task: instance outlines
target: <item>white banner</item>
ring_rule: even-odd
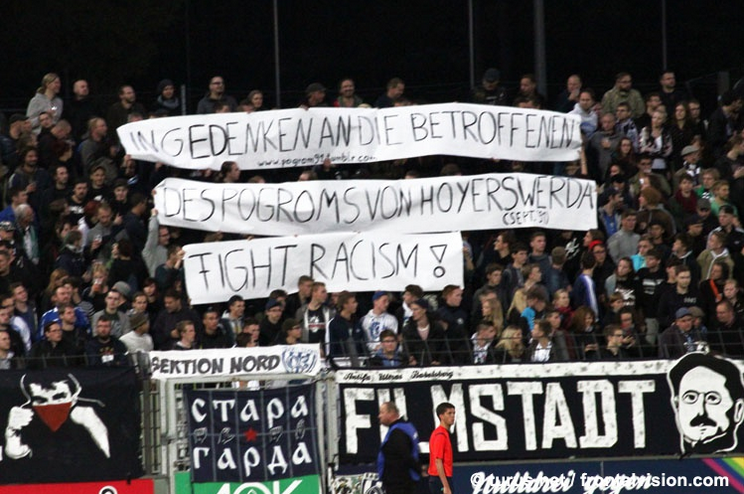
[[[149,353],[152,378],[158,380],[165,380],[173,378],[218,377],[237,377],[246,376],[255,379],[265,375],[286,375],[299,374],[305,376],[314,376],[322,369],[319,345],[305,344],[281,345],[265,347],[197,350],[187,351],[153,351]]]
[[[570,161],[578,159],[581,142],[578,116],[542,110],[457,103],[447,103],[382,109],[336,108],[291,109],[260,112],[181,116],[146,120],[126,124],[117,129],[121,143],[132,158],[168,164],[181,168],[219,170],[224,161],[236,161],[242,169],[280,168],[319,165],[327,158],[337,164],[381,161],[431,155],[444,155],[529,161]]]
[[[226,301],[235,294],[247,299],[267,297],[274,289],[283,289],[289,292],[295,291],[298,277],[304,274],[325,283],[329,291],[350,291],[403,290],[406,285],[416,283],[426,291],[440,290],[447,284],[463,285],[463,265],[462,242],[459,232],[452,233],[423,235],[369,234],[339,233],[193,244],[185,246],[184,268],[187,290],[193,304],[217,303]]]
[[[441,177],[411,180],[359,180],[294,182],[278,184],[216,184],[169,178],[157,185],[154,200],[160,224],[201,230],[272,236],[310,234],[328,232],[368,232],[375,231],[415,233],[532,227],[549,229],[586,230],[597,227],[596,184],[592,181],[563,177],[515,173]]]

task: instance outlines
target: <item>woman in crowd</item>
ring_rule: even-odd
[[[404,327],[402,334],[404,349],[410,357],[410,364],[416,366],[438,365],[449,363],[450,359],[447,351],[445,331],[441,325],[434,319],[429,311],[429,303],[424,299],[420,299],[409,304],[413,314]]]
[[[496,358],[496,363],[514,363],[523,362],[525,350],[522,331],[518,326],[508,326],[502,333],[500,339],[495,348]]]
[[[670,177],[668,160],[672,153],[673,149],[673,145],[671,135],[665,126],[667,115],[663,110],[655,110],[652,115],[650,126],[644,127],[639,134],[639,152],[652,156],[652,170],[658,173],[661,173],[668,178]]]
[[[593,310],[586,306],[580,306],[575,310],[571,326],[571,332],[575,341],[575,346],[578,359],[584,360],[586,352],[591,351],[597,351],[602,344],[601,331],[597,326],[597,319]]]

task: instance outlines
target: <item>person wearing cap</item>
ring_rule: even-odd
[[[377,98],[374,105],[375,108],[385,108],[394,107],[396,102],[403,96],[405,88],[405,84],[403,80],[397,77],[394,77],[388,81],[386,88],[386,92]]]
[[[689,235],[692,241],[692,254],[695,258],[707,247],[707,236],[703,234],[704,222],[703,218],[698,213],[685,219],[684,225],[686,234]]]
[[[387,312],[390,300],[389,294],[384,291],[376,291],[372,297],[372,302],[373,306],[366,315],[361,318],[361,327],[364,332],[369,354],[373,353],[380,348],[380,336],[383,330],[389,330],[398,335],[398,322],[394,315]]]
[[[429,311],[430,306],[426,299],[422,298],[410,303],[412,314],[402,331],[403,349],[409,356],[409,363],[413,366],[424,366],[445,364],[449,363],[446,344],[446,334],[442,326],[435,319]]]
[[[325,102],[326,94],[326,88],[320,83],[316,82],[308,85],[305,91],[305,96],[300,106],[301,107],[306,109],[316,107],[328,107],[327,103]]]
[[[209,114],[214,113],[216,104],[220,103],[228,105],[231,112],[236,110],[237,106],[236,100],[231,96],[225,94],[225,86],[224,79],[220,76],[213,76],[210,80],[208,89],[204,97],[198,102],[196,114]]]
[[[699,180],[699,176],[701,169],[699,164],[701,157],[701,148],[696,144],[690,144],[683,147],[681,152],[682,166],[675,176],[677,178],[683,174],[689,175],[692,179],[694,184],[697,184]]]
[[[88,200],[94,200],[98,202],[102,202],[108,198],[111,191],[108,186],[107,173],[107,166],[102,161],[98,161],[90,168],[89,179]]]
[[[681,307],[675,311],[675,316],[674,323],[660,334],[658,354],[659,358],[675,360],[690,352],[695,351],[698,347],[699,343],[705,341],[702,335],[693,330],[693,315],[687,307]]]
[[[132,330],[120,338],[120,341],[125,344],[130,353],[138,352],[148,352],[153,350],[154,346],[152,338],[149,333],[150,325],[147,313],[141,312],[136,312],[129,315],[129,322]]]
[[[261,321],[259,327],[259,346],[268,346],[274,343],[281,331],[283,319],[283,304],[278,300],[274,298],[270,298],[266,303],[265,308],[265,316]]]
[[[716,228],[719,226],[719,222],[716,216],[712,212],[712,208],[710,200],[704,197],[698,199],[697,204],[697,215],[701,218],[703,227],[702,232],[705,238]]]
[[[693,318],[693,331],[696,331],[700,334],[707,338],[708,333],[708,329],[705,323],[706,316],[704,311],[700,307],[696,306],[693,306],[688,308]]]
[[[473,89],[471,95],[471,100],[473,103],[500,106],[510,106],[506,89],[499,85],[500,79],[500,73],[498,69],[494,68],[490,68],[485,71],[481,83],[481,85]]]

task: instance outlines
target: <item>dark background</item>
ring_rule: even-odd
[[[92,94],[106,103],[114,102],[116,87],[124,82],[133,84],[142,103],[149,107],[158,81],[166,77],[187,85],[191,112],[206,89],[210,75],[224,75],[228,93],[241,100],[254,88],[264,89],[269,103],[275,102],[273,1],[269,0],[68,0],[4,0],[0,17],[0,32],[4,41],[0,50],[0,108],[8,111],[25,107],[46,72],[58,72],[63,80],[63,97],[70,92],[73,79],[87,78]],[[469,89],[468,2],[464,0],[379,0],[372,2],[329,0],[278,0],[282,106],[295,106],[308,83],[318,81],[328,86],[330,99],[340,78],[351,75],[365,100],[373,102],[389,78],[397,75],[407,82],[407,97],[424,102],[464,100]],[[615,72],[628,69],[634,76],[634,85],[643,92],[655,89],[662,66],[662,0],[546,0],[545,5],[548,93],[550,100],[561,90],[568,75],[577,72],[600,93],[611,87]],[[744,35],[741,26],[744,2],[737,0],[679,2],[667,0],[668,66],[677,72],[678,85],[687,85],[711,112],[715,103],[717,71],[731,71],[731,85],[741,76]],[[521,74],[534,71],[533,3],[528,0],[474,0],[476,82],[489,65],[501,69],[503,84],[513,90]]]

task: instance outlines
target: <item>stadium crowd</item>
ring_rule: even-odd
[[[332,365],[381,367],[677,357],[701,347],[731,357],[744,357],[744,232],[740,222],[744,199],[744,117],[741,93],[734,90],[720,95],[718,107],[706,119],[697,100],[677,86],[673,71],[660,75],[658,90],[641,95],[628,72],[618,73],[613,87],[601,96],[582,84],[581,76],[571,74],[563,91],[552,99],[538,93],[535,78],[526,73],[515,90],[501,86],[499,70],[490,68],[470,96],[473,103],[547,109],[579,115],[583,140],[581,159],[571,163],[539,163],[430,156],[396,161],[338,167],[327,160],[322,166],[252,173],[227,160],[218,174],[208,170],[193,172],[131,159],[117,141],[116,128],[130,121],[179,115],[182,104],[170,79],[159,82],[156,100],[146,106],[138,101],[133,86],[122,85],[116,102],[104,109],[93,103],[86,80],[73,81],[71,100],[60,99],[61,79],[55,74],[45,75],[26,112],[0,119],[0,164],[5,208],[0,211],[0,368],[90,365],[127,365],[126,352],[319,342]],[[166,176],[218,182],[279,182],[299,180],[394,179],[515,171],[589,178],[598,184],[598,228],[585,231],[545,231],[534,229],[463,232],[464,284],[428,294],[412,283],[401,293],[328,293],[324,284],[300,275],[295,294],[276,289],[267,300],[245,300],[235,295],[222,306],[192,307],[184,286],[182,245],[241,238],[235,235],[160,226],[151,198],[153,188]],[[259,90],[238,101],[227,94],[224,78],[215,75],[197,106],[197,113],[269,111]],[[334,98],[320,82],[308,85],[302,106],[361,107],[352,79],[343,79]],[[394,77],[371,107],[410,105],[403,80]]]

